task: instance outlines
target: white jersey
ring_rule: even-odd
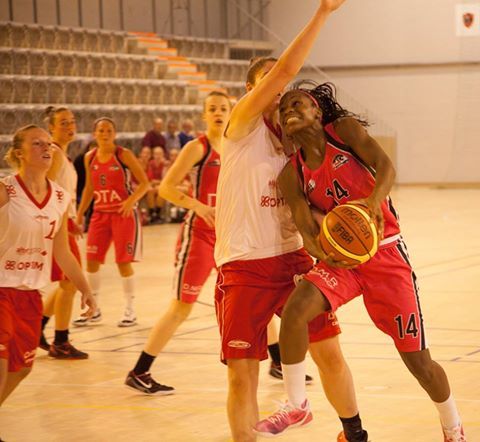
[[[246,260],[268,258],[295,251],[302,247],[302,239],[294,224],[290,210],[280,192],[277,185],[277,178],[288,160],[284,153],[276,150],[270,136],[269,130],[261,116],[250,134],[238,141],[234,141],[224,138],[222,147],[220,171],[217,190],[215,259],[217,266],[236,260]]]
[[[61,164],[58,171],[56,176],[55,181],[58,184],[64,189],[71,195],[71,204],[68,210],[68,214],[69,218],[76,218],[76,195],[78,176],[73,164],[67,156],[65,152],[57,145],[53,144],[57,150],[56,154],[61,158]]]
[[[40,203],[35,200],[28,190],[19,176],[10,175],[0,180],[5,185],[9,200],[0,210],[0,286],[5,287],[33,290],[42,288],[50,282],[53,251],[53,239],[60,227],[70,199],[65,190],[55,183],[49,180],[49,190],[45,199]]]

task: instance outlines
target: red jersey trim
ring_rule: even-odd
[[[47,178],[47,194],[42,202],[38,202],[26,186],[19,174],[18,174],[14,176],[17,180],[19,184],[27,196],[39,209],[43,209],[46,206],[50,199],[52,192],[52,187],[50,182]]]

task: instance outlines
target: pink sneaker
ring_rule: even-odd
[[[462,423],[460,425],[451,429],[447,429],[443,428],[444,440],[444,442],[467,442]]]
[[[260,421],[255,425],[254,432],[263,437],[274,437],[279,435],[288,429],[307,425],[313,418],[310,409],[308,399],[306,399],[300,408],[294,408],[287,402],[281,406],[279,410],[266,419]]]

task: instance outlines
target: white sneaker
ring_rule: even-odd
[[[443,428],[444,438],[444,442],[465,442],[467,441],[462,424],[460,424],[460,425],[451,429],[449,429]]]
[[[81,327],[86,326],[90,323],[96,323],[101,321],[102,319],[102,315],[100,309],[97,309],[91,318],[87,318],[82,316],[80,316],[72,322],[73,325],[77,327]]]
[[[126,308],[125,310],[123,318],[117,323],[118,327],[128,327],[136,325],[137,323],[136,317],[134,312],[133,309]]]

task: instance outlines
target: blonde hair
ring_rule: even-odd
[[[20,160],[15,153],[16,150],[20,150],[24,142],[25,136],[27,132],[33,129],[43,129],[37,125],[31,124],[22,127],[15,132],[13,136],[12,146],[8,149],[3,159],[14,169],[19,169],[21,165]]]

